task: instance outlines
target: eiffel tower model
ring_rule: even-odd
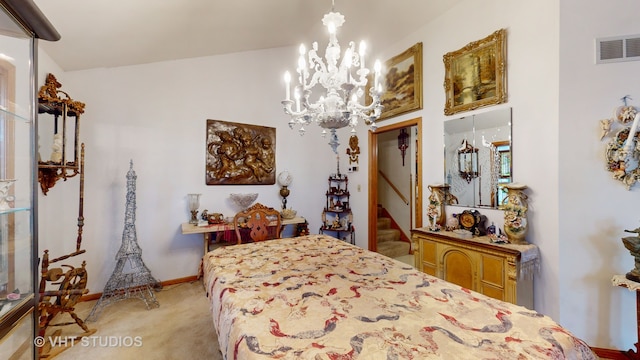
[[[140,298],[145,304],[148,309],[158,307],[159,303],[152,290],[160,290],[162,286],[159,281],[154,278],[140,256],[142,252],[137,242],[135,226],[136,196],[136,175],[133,169],[133,161],[131,160],[129,170],[127,174],[127,187],[125,217],[125,222],[122,239],[122,244],[116,256],[116,267],[106,285],[101,297],[96,304],[87,318],[87,321],[95,321],[103,308],[117,301],[132,298]]]

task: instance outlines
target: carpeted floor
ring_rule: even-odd
[[[213,325],[208,303],[201,281],[195,281],[166,287],[155,294],[161,307],[148,310],[142,300],[136,298],[118,301],[104,308],[95,322],[87,322],[88,327],[97,331],[93,334],[80,340],[75,340],[72,346],[55,356],[55,360],[74,359],[213,359],[222,359]],[[73,335],[82,334],[82,329],[74,324],[51,329],[64,329],[60,339],[65,340],[69,346]],[[85,319],[97,301],[77,303],[76,312],[81,319]],[[54,324],[73,320],[65,315],[55,319]]]

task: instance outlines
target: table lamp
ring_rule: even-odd
[[[292,175],[286,170],[278,174],[278,183],[281,185],[280,194],[283,198],[282,203],[282,210],[286,209],[287,199],[285,199],[289,196],[290,192],[291,191],[287,188],[291,183],[293,179]]]

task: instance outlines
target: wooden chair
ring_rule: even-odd
[[[249,239],[254,242],[280,238],[282,227],[282,222],[280,212],[272,208],[267,207],[259,203],[257,203],[252,206],[236,214],[233,222],[238,244],[242,244],[243,234],[245,239],[248,233]]]

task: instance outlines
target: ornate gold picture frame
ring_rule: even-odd
[[[445,68],[445,77],[444,84],[446,99],[444,114],[449,115],[464,111],[468,111],[485,106],[503,103],[507,101],[506,81],[506,29],[500,29],[483,39],[472,42],[457,51],[447,53],[443,57]]]
[[[384,107],[378,120],[390,118],[398,115],[417,110],[422,109],[423,105],[422,90],[422,42],[419,42],[408,49],[385,62],[385,74],[383,78],[383,88],[384,92],[380,98],[381,103]],[[369,97],[367,103],[371,102]]]
[[[207,120],[206,143],[206,185],[236,185],[240,184],[255,185],[268,185],[275,184],[275,155],[276,137],[275,128],[215,120]]]

